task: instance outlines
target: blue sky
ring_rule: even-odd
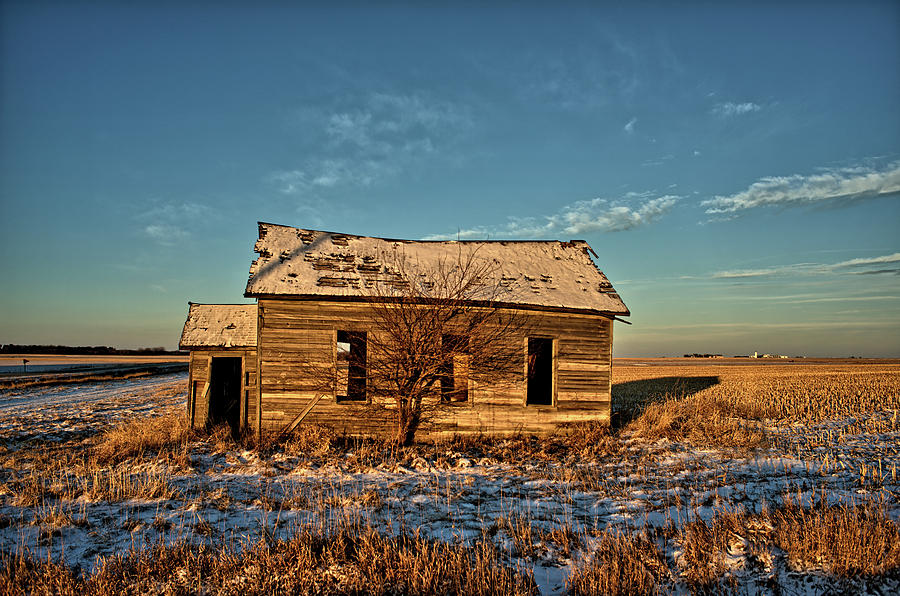
[[[616,325],[615,355],[772,352],[821,356],[900,356],[900,5],[894,2],[696,3],[688,7],[649,3],[569,5],[393,3],[378,8],[347,2],[327,9],[279,3],[249,7],[225,3],[90,3],[77,5],[4,2],[0,16],[0,231],[2,238],[0,343],[53,343],[175,347],[190,301],[241,302],[259,220],[364,235],[403,237],[586,239],[633,314],[633,326]]]

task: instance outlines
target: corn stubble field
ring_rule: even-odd
[[[282,443],[258,445],[233,440],[223,432],[193,433],[183,417],[185,375],[34,391],[12,391],[0,398],[0,589],[4,593],[450,593],[459,594],[847,593],[896,593],[900,588],[900,453],[900,364],[891,361],[766,363],[668,360],[621,360],[614,363],[614,424],[573,427],[550,437],[464,437],[395,451],[381,441],[342,438],[322,429],[306,429]]]

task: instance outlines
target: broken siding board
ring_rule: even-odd
[[[606,372],[610,370],[610,365],[599,360],[587,361],[583,361],[561,358],[559,365],[559,371],[585,371],[594,373],[601,372]]]

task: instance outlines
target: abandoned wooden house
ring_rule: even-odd
[[[301,424],[326,425],[346,435],[384,432],[386,422],[367,408],[373,389],[371,371],[376,305],[389,302],[397,289],[410,289],[410,280],[423,280],[426,288],[436,283],[428,277],[438,268],[472,255],[489,264],[476,283],[501,290],[488,301],[472,297],[473,308],[493,308],[524,321],[509,339],[517,357],[516,374],[500,383],[478,378],[479,362],[463,348],[451,359],[435,393],[436,413],[423,435],[478,433],[547,433],[564,423],[610,419],[613,320],[631,313],[591,258],[593,251],[585,241],[410,241],[348,235],[262,223],[244,297],[256,299],[256,305],[191,305],[179,345],[191,351],[189,411],[193,426],[226,421],[235,432],[278,433]],[[334,379],[327,389],[306,374],[311,362],[327,368]],[[446,345],[464,345],[456,335],[443,335]],[[429,307],[425,296],[418,307]]]

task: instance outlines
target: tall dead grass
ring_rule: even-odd
[[[709,591],[727,584],[736,585],[733,572],[749,562],[773,561],[779,556],[773,547],[781,550],[789,571],[824,573],[838,579],[860,577],[877,578],[900,573],[900,527],[887,516],[884,503],[870,503],[853,506],[844,504],[828,505],[820,502],[810,507],[803,507],[788,497],[780,508],[752,515],[738,512],[723,512],[708,521],[699,518],[684,524],[678,533],[677,540],[683,549],[682,574],[691,589]]]
[[[869,580],[876,585],[889,576],[900,580],[900,527],[887,516],[884,503],[872,503],[854,506],[817,504],[811,507],[802,507],[788,497],[782,507],[755,515],[739,511],[721,511],[708,521],[694,514],[692,520],[664,532],[680,549],[680,556],[667,559],[656,543],[643,532],[632,534],[608,530],[602,531],[595,551],[576,565],[567,581],[568,590],[574,594],[654,594],[671,591],[674,582],[680,583],[694,593],[719,593],[739,590],[749,568],[763,567],[773,574],[780,566],[793,573],[825,574],[838,586],[845,582],[861,578]]]
[[[480,434],[457,435],[402,447],[381,437],[351,437],[339,435],[326,426],[302,426],[284,439],[259,446],[260,452],[266,454],[279,452],[292,456],[336,464],[342,467],[366,469],[382,464],[411,466],[416,462],[426,461],[438,468],[452,466],[461,459],[474,460],[484,459],[512,464],[522,464],[566,460],[593,460],[619,454],[623,448],[621,441],[605,421],[569,424],[551,435],[539,437],[531,435],[495,436]]]
[[[846,432],[894,432],[900,427],[900,365],[807,364],[787,365],[762,364],[726,366],[709,363],[683,366],[614,367],[613,407],[631,423],[627,428],[642,437],[684,440],[703,446],[754,448],[768,444],[763,425],[772,422],[780,424],[814,424],[830,420],[845,420],[852,424]]]
[[[59,561],[35,559],[27,553],[0,553],[0,593],[16,594],[33,593],[91,594],[124,593],[200,593],[247,594],[295,593],[436,594],[531,594],[536,590],[531,570],[511,564],[507,555],[524,560],[542,559],[548,544],[560,545],[577,562],[567,580],[567,590],[574,594],[653,594],[687,590],[696,593],[739,591],[753,569],[764,568],[764,574],[776,578],[780,571],[824,577],[837,588],[861,581],[872,586],[884,585],[888,577],[900,581],[900,527],[887,516],[885,503],[802,507],[788,497],[780,508],[756,514],[723,510],[711,519],[701,519],[694,510],[689,521],[658,530],[624,531],[606,528],[589,535],[576,533],[567,525],[552,531],[542,530],[524,515],[497,521],[501,530],[515,541],[509,554],[496,545],[494,533],[488,530],[469,544],[427,539],[408,529],[394,536],[384,535],[364,520],[344,518],[302,527],[290,540],[276,540],[269,534],[253,545],[156,544],[102,560],[95,572],[80,574]],[[51,509],[38,523],[51,527],[74,522],[72,513]]]
[[[828,506],[822,505],[806,508],[788,499],[785,505],[772,513],[773,540],[786,554],[792,568],[796,570],[819,569],[840,577],[849,577],[857,575],[877,576],[900,571],[900,525],[886,517],[883,505],[865,505],[854,507],[843,505]]]
[[[588,561],[577,566],[566,581],[569,593],[577,595],[605,595],[616,596],[658,594],[663,592],[663,587],[669,582],[669,573],[664,556],[653,542],[643,535],[622,534],[614,531],[607,531],[602,533],[596,549]]]
[[[106,431],[99,436],[93,449],[93,455],[102,463],[115,463],[134,457],[142,456],[146,452],[157,452],[163,449],[184,446],[191,437],[192,433],[186,417],[183,413],[172,413],[160,416],[135,419]]]
[[[636,436],[651,439],[668,438],[672,440],[685,440],[699,446],[726,447],[741,449],[752,449],[767,445],[766,435],[755,421],[735,417],[732,405],[714,396],[708,395],[697,395],[686,398],[671,398],[666,401],[648,404],[642,414],[629,424],[626,428]]]
[[[80,575],[56,561],[37,561],[25,555],[3,555],[0,564],[0,592],[7,594],[51,593],[56,594],[195,593],[238,594],[445,594],[534,594],[536,587],[530,571],[511,567],[502,561],[495,546],[485,537],[470,545],[452,544],[424,539],[413,533],[405,533],[397,537],[385,537],[368,525],[345,523],[329,530],[307,527],[290,540],[257,543],[246,549],[219,549],[182,543],[171,546],[161,544],[106,559],[93,574]]]
[[[68,501],[84,498],[90,501],[120,501],[135,498],[147,499],[168,498],[175,496],[167,466],[171,463],[183,465],[189,462],[188,451],[192,434],[183,415],[168,414],[162,416],[136,419],[115,427],[102,433],[88,443],[72,442],[64,444],[40,444],[5,454],[0,463],[13,471],[6,480],[6,489],[11,496],[12,504],[22,507],[44,506],[57,500]],[[137,471],[132,466],[134,458],[142,458],[147,456],[163,465]]]

